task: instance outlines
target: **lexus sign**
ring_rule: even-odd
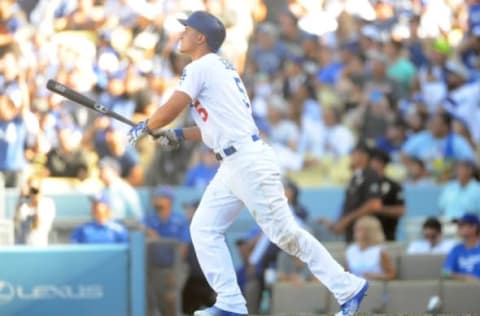
[[[102,285],[98,284],[84,284],[74,285],[70,284],[64,285],[44,284],[40,284],[26,287],[26,286],[15,285],[9,282],[0,279],[0,304],[5,304],[15,299],[22,300],[34,301],[54,299],[67,300],[96,300],[104,298],[104,290]]]

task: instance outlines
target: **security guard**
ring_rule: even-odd
[[[390,158],[388,154],[379,149],[375,149],[372,154],[370,165],[373,170],[380,176],[380,192],[383,208],[375,214],[381,223],[384,231],[385,236],[387,241],[394,241],[395,239],[396,231],[399,219],[405,214],[405,206],[403,190],[401,185],[385,175],[385,168],[390,162]]]
[[[342,215],[336,224],[329,226],[336,234],[345,233],[345,238],[347,242],[353,242],[353,226],[356,220],[362,216],[380,211],[382,206],[379,183],[379,178],[376,172],[369,167],[369,162],[371,153],[371,149],[367,145],[360,143],[353,150],[351,154],[351,167],[353,171],[353,175],[346,190],[345,199],[343,206]]]

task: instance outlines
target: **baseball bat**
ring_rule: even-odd
[[[132,127],[136,125],[134,122],[119,114],[115,112],[110,111],[104,106],[98,103],[94,100],[54,80],[50,79],[47,83],[47,89],[53,92],[61,95],[68,99],[86,107],[92,110],[110,117],[114,119],[118,120]]]

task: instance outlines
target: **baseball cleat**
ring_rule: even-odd
[[[248,316],[248,314],[243,314],[226,311],[214,306],[212,306],[212,307],[201,310],[195,311],[193,315],[194,316]]]
[[[359,310],[361,303],[363,299],[364,298],[369,286],[368,282],[366,280],[365,284],[357,294],[352,298],[340,306],[341,310],[341,311],[334,315],[337,316],[353,316]]]

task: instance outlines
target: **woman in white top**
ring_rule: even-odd
[[[29,178],[26,188],[23,189],[21,194],[20,201],[15,214],[15,227],[16,243],[37,246],[47,246],[49,234],[56,214],[56,209],[53,200],[42,195],[41,190],[41,180],[37,178]]]
[[[396,272],[390,257],[383,248],[383,244],[385,237],[380,223],[376,217],[370,216],[363,216],[355,223],[354,230],[354,243],[349,246],[346,251],[346,259],[349,270],[354,274],[372,280],[393,280],[396,276]]]

